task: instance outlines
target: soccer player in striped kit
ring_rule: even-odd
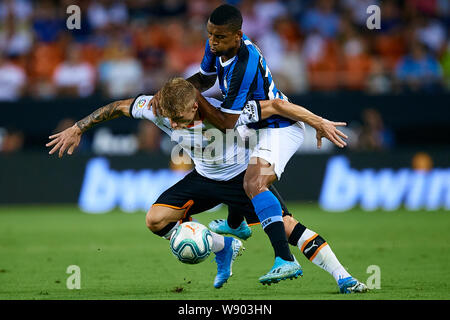
[[[288,101],[287,97],[279,90],[275,84],[266,61],[258,47],[242,32],[242,15],[236,7],[226,4],[218,7],[211,13],[207,25],[208,39],[206,43],[204,55],[199,72],[187,79],[201,92],[211,87],[217,79],[223,95],[223,102],[218,110],[203,99],[203,103],[199,103],[200,111],[210,123],[221,130],[232,129],[238,126],[238,120],[249,100],[263,100],[274,99]],[[258,131],[258,143],[253,149],[250,155],[250,162],[246,171],[243,184],[246,194],[251,200],[263,228],[269,238],[274,249],[275,261],[273,267],[258,280],[263,284],[276,283],[302,274],[301,266],[291,253],[283,222],[282,208],[280,202],[269,188],[273,182],[280,178],[289,160],[302,144],[304,137],[304,123],[278,115],[274,115],[256,123],[249,123],[247,127]],[[292,244],[296,239],[302,243],[303,252],[318,261],[319,251],[325,256],[317,265],[323,265],[322,261],[331,261],[334,255],[321,237],[313,237],[311,231],[300,226],[293,229]],[[337,276],[339,286],[343,289],[357,285],[358,281],[341,268]],[[234,233],[225,220],[209,226],[220,232]],[[157,93],[151,103],[155,115],[159,112],[158,103],[159,97]],[[347,145],[340,138],[338,133],[333,134],[339,148]]]

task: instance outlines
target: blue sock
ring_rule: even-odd
[[[253,197],[252,201],[257,215],[264,230],[268,236],[274,249],[275,257],[280,257],[287,261],[293,261],[293,257],[290,251],[282,217],[282,209],[279,200],[269,191],[265,191]]]
[[[271,191],[267,190],[253,197],[252,202],[256,213],[261,223],[261,226],[265,229],[269,225],[274,222],[279,221],[283,222],[282,217],[282,210],[281,205],[278,199],[274,195]]]

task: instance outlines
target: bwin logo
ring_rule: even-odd
[[[440,208],[450,210],[450,168],[425,171],[418,171],[407,168],[396,170],[385,168],[377,172],[373,169],[366,169],[359,171],[351,168],[348,159],[342,155],[330,159],[327,165],[319,201],[322,208],[331,211],[342,211],[350,209],[359,203],[364,210],[374,210],[378,209],[389,210],[396,210],[403,204],[406,209],[413,210],[424,208],[428,210],[436,210]]]
[[[172,171],[168,169],[150,170],[145,169],[140,171],[126,170],[120,172],[110,169],[107,158],[94,158],[88,162],[79,198],[79,206],[84,212],[91,213],[105,213],[117,207],[126,212],[147,211],[161,193],[184,177],[187,172]]]

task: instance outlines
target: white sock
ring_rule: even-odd
[[[224,236],[221,235],[211,231],[213,241],[212,250],[215,253],[221,251],[224,247]]]
[[[166,234],[161,237],[165,239],[167,240],[170,240],[173,234],[176,229],[180,224],[180,221],[178,221]]]
[[[351,276],[343,266],[340,266],[339,268],[334,271],[333,272],[332,274],[336,281],[337,283],[339,279],[343,279],[344,278],[349,277]]]
[[[339,279],[349,277],[350,275],[346,270],[340,263],[333,252],[327,243],[318,253],[312,262],[328,272],[332,275],[337,283]]]
[[[311,262],[318,266],[332,275],[336,281],[342,278],[349,277],[350,275],[338,260],[328,244],[326,242],[322,242],[321,245],[319,240],[317,240],[317,246],[314,241],[318,235],[318,234],[312,231],[313,230],[306,229],[303,233],[298,242],[297,245],[302,253],[306,254],[311,250],[315,250],[313,254],[309,258]],[[311,245],[308,244],[312,241]]]

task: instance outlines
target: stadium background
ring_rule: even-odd
[[[345,218],[356,224],[370,211],[373,226],[385,224],[398,231],[406,220],[417,233],[427,224],[431,230],[428,238],[443,240],[429,245],[443,254],[436,267],[438,271],[448,268],[448,211],[450,207],[450,3],[445,0],[378,1],[374,0],[311,1],[269,0],[236,0],[227,2],[240,7],[244,20],[243,30],[262,50],[279,88],[293,101],[328,119],[348,122],[349,147],[340,151],[328,142],[320,151],[315,148],[314,130],[308,127],[306,142],[290,162],[281,181],[276,184],[286,201],[300,212],[298,218],[323,221],[316,229],[327,228]],[[211,11],[224,1],[196,0],[147,1],[141,0],[117,1],[58,1],[0,0],[0,213],[4,259],[0,259],[0,282],[13,268],[1,264],[16,259],[7,253],[28,248],[26,242],[15,248],[15,238],[24,236],[16,226],[23,221],[53,221],[56,230],[63,224],[88,213],[108,213],[114,219],[125,219],[123,212],[134,213],[138,218],[126,218],[141,224],[144,213],[160,193],[179,179],[187,170],[170,164],[171,140],[149,122],[119,119],[94,128],[84,135],[80,146],[73,156],[60,159],[48,156],[45,146],[48,136],[67,127],[106,103],[142,93],[154,93],[171,76],[189,76],[197,71],[204,52],[205,24]],[[381,10],[381,30],[369,30],[366,25],[368,5],[377,4]],[[65,11],[73,3],[81,8],[81,29],[67,30],[66,21],[71,14]],[[205,94],[220,97],[217,85]],[[434,225],[444,227],[444,234],[432,232]],[[442,293],[434,298],[450,298],[446,286]],[[4,290],[4,297],[16,297],[13,291]],[[222,207],[214,217],[227,214]],[[8,283],[13,288],[16,282],[12,277]],[[36,238],[45,236],[34,229]],[[27,293],[20,297],[37,297]]]

